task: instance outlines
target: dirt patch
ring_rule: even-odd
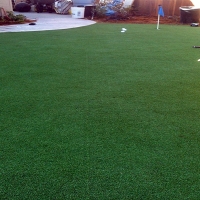
[[[156,24],[158,19],[158,17],[156,16],[133,16],[127,19],[109,19],[111,18],[96,19],[95,21],[99,23],[124,23],[141,24]],[[179,25],[183,23],[180,23],[180,18],[178,17],[161,17],[160,20],[160,24],[170,24]]]
[[[11,25],[24,24],[34,22],[36,22],[36,20],[25,19],[25,21],[21,22],[14,21],[8,20],[2,21],[4,20],[0,21],[0,26]]]
[[[95,19],[94,20],[99,23],[118,23],[141,24],[156,24],[158,19],[158,17],[156,16],[133,16],[126,19],[113,19],[109,18]],[[180,23],[180,18],[178,17],[161,17],[160,20],[160,24],[169,24],[180,25],[183,23]],[[6,25],[10,25],[21,24],[34,22],[37,20],[33,20],[27,19],[23,22],[19,23],[20,22],[10,21],[0,21],[0,26]]]

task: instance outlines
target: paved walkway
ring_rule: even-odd
[[[65,15],[53,13],[39,13],[33,12],[21,13],[15,12],[15,15],[20,14],[24,15],[25,16],[29,19],[36,19],[36,25],[29,25],[29,23],[25,24],[9,25],[4,26],[0,26],[0,33],[5,32],[18,32],[37,31],[54,30],[67,29],[74,28],[91,25],[95,23],[94,21],[85,19],[80,19],[72,18],[71,15]]]

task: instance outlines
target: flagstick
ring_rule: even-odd
[[[159,30],[159,27],[160,15],[158,15],[158,19],[157,26],[157,30]]]

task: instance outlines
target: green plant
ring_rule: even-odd
[[[130,6],[126,7],[116,6],[112,9],[115,11],[116,11],[114,16],[113,17],[117,19],[126,19],[130,17],[132,12],[132,7]]]
[[[125,7],[124,8],[123,3],[112,3],[114,2],[110,0],[106,0],[100,1],[96,0],[95,3],[95,7],[93,11],[92,10],[93,14],[94,15],[98,18],[102,18],[106,16],[106,13],[107,9],[113,10],[114,12],[114,14],[106,17],[113,19],[119,19],[119,20],[123,19],[127,19],[131,16],[136,14],[137,9],[135,8],[133,4],[127,7]]]
[[[14,15],[14,13],[10,11],[6,13],[8,14],[7,15],[10,20],[10,21],[23,22],[25,21],[26,17],[25,16],[20,14],[18,15]]]
[[[18,15],[14,15],[14,13],[12,12],[7,12],[7,15],[2,17],[0,17],[0,24],[4,25],[5,24],[15,24],[19,23],[17,24],[24,23],[26,21],[26,17],[25,16],[20,14]]]
[[[100,2],[101,1],[96,0],[94,4],[95,4],[95,8],[92,9],[92,15],[94,16],[95,14],[95,17],[100,18],[101,18],[105,17],[106,11],[106,6],[108,2],[108,1],[105,0]]]

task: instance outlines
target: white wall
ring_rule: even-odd
[[[13,11],[12,5],[12,1],[10,0],[0,0],[0,7],[3,7],[5,11]]]

